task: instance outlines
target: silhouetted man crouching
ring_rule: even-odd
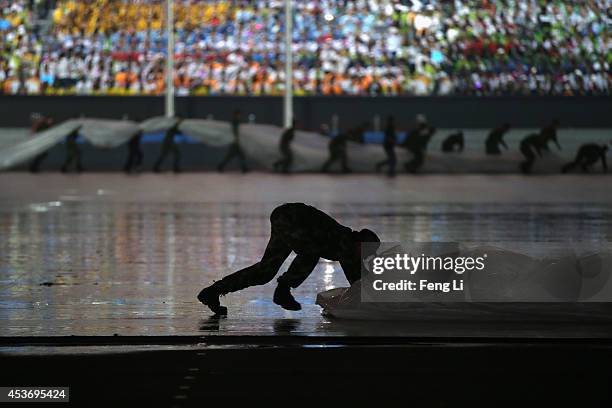
[[[273,302],[288,310],[300,310],[301,306],[292,296],[290,289],[299,287],[311,273],[321,257],[339,262],[347,279],[351,284],[361,278],[361,243],[368,242],[377,243],[381,241],[375,233],[367,229],[356,231],[340,224],[327,214],[311,206],[301,203],[289,203],[277,207],[270,216],[271,226],[271,236],[262,259],[255,264],[227,276],[201,291],[198,296],[199,300],[217,314],[227,314],[227,309],[219,304],[219,296],[253,286],[266,284],[272,280],[285,260],[293,250],[297,255],[287,271],[278,278],[278,285],[274,293]]]
[[[607,169],[606,154],[609,146],[590,143],[581,146],[578,151],[575,160],[567,164],[562,167],[562,172],[565,173],[577,167],[581,168],[583,172],[589,172],[592,166],[596,163],[601,160],[602,164],[603,172],[606,173]]]

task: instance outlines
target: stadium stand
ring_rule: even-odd
[[[609,95],[612,84],[612,39],[610,35],[612,9],[608,0],[561,1],[529,0],[465,0],[443,1],[388,0],[305,0],[295,3],[293,43],[295,65],[293,85],[296,95],[600,95]],[[163,2],[138,0],[38,1],[12,1],[0,0],[0,83],[4,94],[47,94],[118,95],[161,94],[164,89],[165,44]],[[178,95],[277,95],[283,93],[283,1],[276,0],[192,1],[175,0],[177,66],[174,79]]]

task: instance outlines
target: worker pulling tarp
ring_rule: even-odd
[[[53,147],[78,128],[79,135],[94,146],[100,148],[114,148],[126,143],[141,130],[143,134],[162,133],[178,124],[178,131],[194,141],[215,147],[230,146],[236,141],[231,122],[200,119],[186,119],[178,123],[178,118],[154,117],[139,123],[128,120],[93,119],[87,118],[68,120],[17,143],[13,143],[0,149],[0,170],[10,168],[29,161]],[[291,164],[282,168],[291,172],[319,172],[330,157],[330,138],[319,133],[303,131],[296,129],[284,129],[271,125],[244,123],[240,125],[239,145],[245,156],[265,169],[274,170],[276,164],[289,158]],[[445,153],[427,149],[425,161],[418,172],[429,173],[516,173],[523,158],[518,151],[505,152],[498,156],[488,156],[481,150],[483,130],[473,130],[464,132],[472,136],[466,140],[466,151]],[[376,164],[385,160],[385,153],[379,144],[363,144],[348,139],[345,143],[346,160],[342,166],[356,172],[374,172]],[[532,170],[539,173],[557,173],[568,160],[548,150],[536,162]],[[396,149],[398,171],[403,171],[405,164],[411,161],[413,153],[399,144]],[[446,130],[438,130],[437,134],[444,135]],[[283,136],[287,143],[282,147]]]
[[[79,121],[73,120],[69,120],[47,130],[41,132],[35,136],[9,146],[0,150],[0,169],[7,169],[30,160],[61,142],[67,135],[71,133],[80,126]]]

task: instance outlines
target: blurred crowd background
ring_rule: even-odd
[[[612,37],[612,2],[608,0],[557,1],[553,0],[430,0],[302,0],[294,2],[293,50],[294,54],[294,90],[296,95],[502,95],[609,95],[612,84]],[[35,94],[130,95],[163,93],[166,48],[163,1],[125,0],[0,0],[0,92],[7,94]],[[284,88],[284,2],[277,0],[175,0],[176,68],[174,79],[178,95],[280,95]]]

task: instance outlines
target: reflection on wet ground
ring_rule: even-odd
[[[45,185],[46,175],[39,178],[18,174],[4,174],[0,179],[0,315],[0,336],[131,335],[265,334],[308,335],[374,334],[359,322],[339,322],[324,318],[315,302],[315,293],[347,284],[337,264],[321,260],[312,276],[295,292],[304,309],[299,313],[284,311],[271,302],[273,284],[252,288],[223,298],[231,313],[225,320],[212,319],[194,297],[201,287],[225,274],[259,260],[269,235],[269,213],[278,204],[311,196],[309,202],[327,211],[348,226],[374,228],[385,241],[472,241],[555,242],[578,241],[608,242],[612,240],[612,202],[598,192],[610,188],[607,177],[584,179],[594,195],[582,194],[573,202],[553,203],[547,193],[557,178],[514,178],[511,185],[487,181],[486,198],[456,199],[452,192],[464,178],[456,176],[435,178],[435,183],[449,189],[448,198],[414,200],[413,190],[419,183],[382,183],[374,176],[340,177],[308,176],[309,192],[293,192],[294,182],[305,184],[304,178],[269,178],[258,186],[257,177],[249,176],[258,199],[229,200],[200,200],[194,190],[231,189],[238,176],[180,176],[172,180],[159,175],[158,190],[144,193],[129,188],[140,179],[114,175],[92,175],[75,183],[75,178],[55,176]],[[407,328],[387,327],[387,334],[442,335],[450,330],[457,336],[474,334],[474,328],[449,323],[440,329],[423,322]],[[526,336],[538,335],[539,326],[515,328],[490,328],[492,334],[502,336],[517,332]],[[529,192],[528,204],[513,200],[494,202],[490,196],[507,197],[507,188]],[[379,192],[388,190],[389,201],[364,194],[370,184]],[[574,325],[561,330],[563,336],[581,336],[581,329]],[[341,189],[346,180],[366,189],[349,193]],[[563,196],[567,183],[560,183],[556,196]],[[155,176],[148,176],[146,183],[155,186]],[[608,334],[608,328],[600,328],[601,335]],[[339,190],[330,196],[336,182]],[[36,183],[25,189],[23,182]],[[411,198],[401,199],[402,190]],[[20,187],[11,188],[15,180]]]

